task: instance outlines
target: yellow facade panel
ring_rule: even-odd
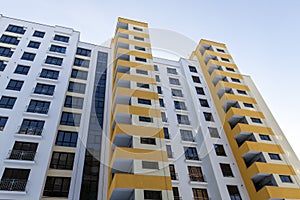
[[[123,38],[117,37],[119,38],[115,38],[117,39],[116,42],[127,43],[125,44],[130,44],[138,46],[143,47],[151,48],[151,44],[146,42],[142,42],[133,40],[125,39],[127,38]]]
[[[148,24],[144,22],[141,22],[133,20],[123,18],[119,17],[118,19],[118,23],[119,22],[130,24],[144,27],[148,27]]]
[[[250,151],[262,152],[275,153],[280,154],[284,154],[284,152],[281,146],[276,144],[269,144],[265,143],[255,142],[246,141],[239,149],[240,154],[242,155]]]
[[[120,79],[131,81],[140,82],[138,83],[152,84],[156,84],[156,80],[153,78],[146,77],[142,76],[129,74],[117,72],[117,77],[115,78]]]
[[[116,67],[120,66],[124,66],[132,68],[136,68],[145,70],[154,71],[154,66],[152,65],[139,63],[137,62],[132,62],[124,60],[122,60],[118,59],[116,63]]]
[[[222,43],[212,41],[203,39],[201,39],[199,43],[199,47],[205,44],[208,45],[215,46],[219,47],[226,48],[226,45]]]
[[[210,60],[207,64],[208,68],[209,67],[212,65],[222,66],[231,68],[238,69],[236,65],[237,64],[227,63],[229,62],[224,62],[216,60]]]
[[[126,49],[122,48],[118,48],[117,51],[118,54],[124,54],[138,57],[150,59],[153,59],[152,54],[142,52],[131,50]]]
[[[287,175],[294,175],[296,174],[292,166],[288,165],[280,164],[267,163],[259,162],[254,162],[247,170],[247,172],[251,177],[255,175],[255,174],[264,173]]]
[[[227,111],[226,116],[226,121],[231,118],[231,117],[236,115],[241,116],[247,116],[251,117],[260,118],[264,119],[265,118],[262,112],[251,110],[238,108],[232,107]]]
[[[255,199],[260,200],[277,199],[300,199],[300,188],[292,188],[280,187],[270,186],[266,186],[259,191],[258,191]]]
[[[127,30],[122,28],[118,28],[117,32],[131,35],[145,38],[149,38],[149,34],[143,33],[144,32],[140,32],[129,30]]]
[[[232,88],[240,90],[249,91],[249,87],[245,85],[234,83],[222,81],[219,81],[217,85],[216,86],[216,91],[219,91],[220,89],[227,88]]]
[[[231,132],[232,135],[234,136],[242,132],[253,133],[265,134],[270,135],[274,135],[274,133],[271,128],[267,127],[252,125],[248,124],[244,124],[238,123]]]
[[[211,75],[212,79],[213,78],[217,75],[230,77],[238,79],[243,79],[243,76],[241,74],[229,72],[218,70],[216,68],[216,71],[215,69]]]
[[[257,103],[255,99],[254,98],[240,95],[231,94],[225,93],[222,97],[220,101],[222,106],[223,105],[224,105],[225,102],[229,100],[232,101],[236,101],[248,103],[255,104]]]
[[[159,98],[157,93],[155,92],[146,91],[142,90],[138,90],[127,88],[121,87],[117,87],[115,91],[115,97],[119,95],[135,97],[143,98],[148,99],[158,100]]]
[[[213,51],[209,50],[206,50],[203,55],[204,58],[207,58],[205,57],[209,55],[212,56],[216,56],[225,58],[230,59],[232,59],[231,55],[223,53]]]
[[[152,117],[161,118],[161,113],[160,109],[155,109],[143,107],[137,106],[133,106],[121,104],[117,104],[115,108],[114,115],[114,119],[116,114],[117,113],[130,114],[144,116]]]

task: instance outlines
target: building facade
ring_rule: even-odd
[[[205,40],[201,40],[190,58],[181,58],[177,61],[153,57],[151,47],[150,37],[147,23],[122,18],[118,19],[114,37],[109,48],[80,41],[80,33],[72,29],[58,26],[51,26],[0,16],[0,199],[51,200],[59,199],[116,200],[162,199],[205,200],[215,200],[300,199],[300,163],[259,93],[250,77],[241,74],[224,44]]]

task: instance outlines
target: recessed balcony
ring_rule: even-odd
[[[263,152],[250,151],[246,153],[243,156],[244,161],[247,167],[247,168],[251,166],[253,163],[258,162],[264,162],[265,164],[266,160],[263,154],[261,153]]]
[[[259,174],[261,175],[254,176],[252,179],[254,185],[256,190],[257,191],[261,190],[263,187],[268,186],[278,186],[275,179],[274,178],[272,174]]]
[[[243,144],[245,143],[243,142],[249,141],[253,142],[257,142],[253,133],[242,133],[235,136],[235,138],[237,143],[239,147]]]

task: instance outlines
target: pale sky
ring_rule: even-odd
[[[129,0],[125,1],[77,0],[18,0],[10,1],[0,0],[1,9],[0,13],[6,16],[51,25],[59,25],[72,28],[81,32],[81,41],[101,44],[113,36],[116,23],[118,16],[147,22],[152,29],[165,29],[179,33],[197,43],[202,38],[218,41],[226,44],[237,65],[242,73],[251,76],[295,151],[300,158],[300,134],[297,126],[298,122],[297,117],[300,110],[300,96],[296,87],[300,85],[300,68],[298,60],[300,53],[300,1],[296,0],[283,1],[279,0],[254,0],[250,1],[232,0],[223,1],[211,0],[197,0],[191,1],[165,0],[139,1]]]

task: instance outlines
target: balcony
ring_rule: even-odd
[[[11,150],[9,153],[8,157],[7,158],[11,160],[21,160],[30,161],[34,161],[34,159],[36,154],[37,153],[32,151],[18,150]]]
[[[222,107],[225,113],[227,113],[229,109],[234,108],[241,108],[239,102],[237,101],[228,101],[222,105]]]
[[[268,174],[263,174],[265,175],[256,176],[252,178],[252,180],[256,189],[256,191],[258,191],[262,189],[263,187],[268,186],[278,186],[273,176],[274,175]]]
[[[244,153],[243,158],[247,168],[250,167],[253,163],[257,162],[261,162],[266,163],[266,159],[265,159],[263,154],[261,153],[263,152],[249,152],[245,154]]]
[[[0,182],[0,190],[5,191],[15,191],[24,192],[26,188],[27,182],[27,180],[23,179],[2,179]]]
[[[253,142],[257,142],[257,140],[256,140],[254,135],[252,134],[254,133],[243,133],[236,135],[236,137],[235,138],[237,143],[239,147],[245,143],[243,142],[249,141]]]

